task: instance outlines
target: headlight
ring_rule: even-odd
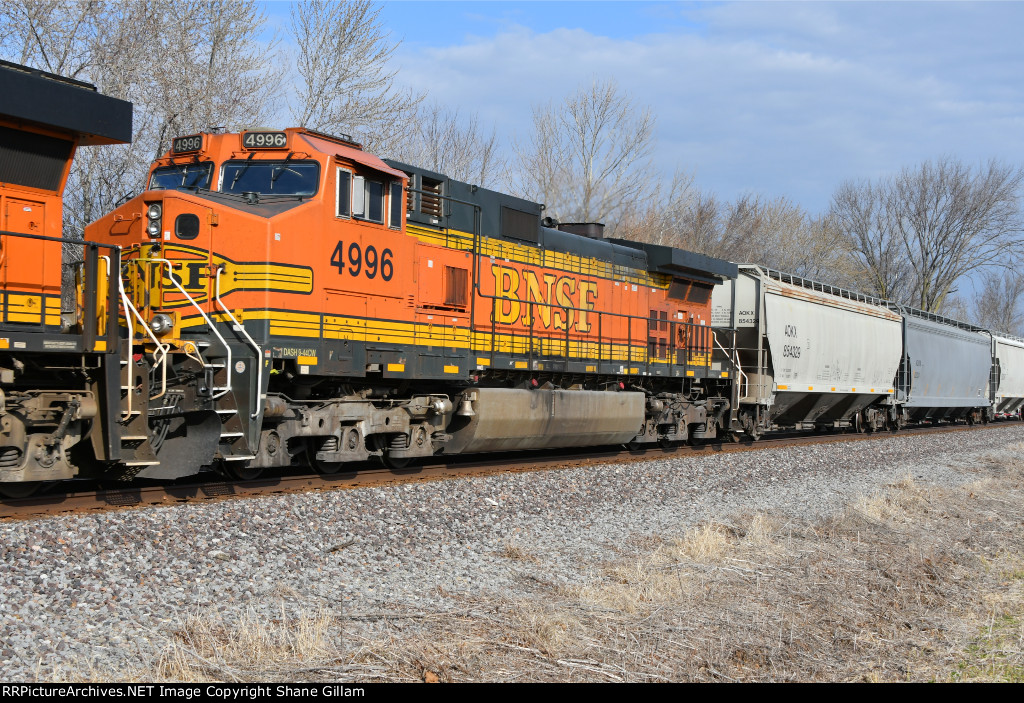
[[[163,335],[170,331],[173,327],[173,321],[171,317],[165,314],[155,314],[151,320],[150,326],[153,332],[158,335]]]
[[[156,220],[160,218],[162,213],[162,209],[161,205],[157,203],[154,203],[148,206],[147,217],[151,220]]]
[[[148,233],[151,237],[155,238],[159,237],[160,229],[160,222],[153,221],[148,224],[146,229]]]

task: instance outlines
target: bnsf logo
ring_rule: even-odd
[[[508,266],[492,265],[496,298],[503,299],[496,301],[494,317],[496,323],[512,325],[518,321],[527,326],[534,324],[530,311],[545,329],[563,329],[570,328],[583,333],[590,332],[593,325],[588,311],[594,310],[598,292],[596,282],[548,273],[538,274],[529,270],[520,271]]]

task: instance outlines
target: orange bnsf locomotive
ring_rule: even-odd
[[[97,94],[91,85],[0,61],[0,93],[5,97],[0,111],[0,494],[11,496],[30,492],[38,482],[75,477],[84,454],[104,465],[123,460],[121,440],[147,425],[145,417],[136,416],[122,424],[118,402],[121,368],[118,316],[117,248],[62,238],[62,197],[76,148],[83,146],[125,143],[132,138],[132,104]],[[67,244],[75,256],[65,263],[62,252]],[[62,280],[67,280],[65,304],[62,311]]]
[[[265,469],[307,462],[326,474],[375,456],[392,467],[437,454],[629,443],[666,442],[714,436],[728,425],[733,376],[710,328],[710,295],[714,284],[736,276],[736,265],[680,250],[601,238],[600,225],[562,225],[542,218],[542,206],[368,154],[350,140],[302,129],[182,136],[151,168],[147,190],[86,228],[87,242],[119,248],[125,295],[122,305],[122,355],[128,361],[122,413],[140,413],[149,425],[130,462],[107,466],[118,477],[175,478],[210,466],[236,477],[253,477]]]

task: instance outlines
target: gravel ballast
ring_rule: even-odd
[[[994,457],[1020,453],[1024,425],[1009,423],[988,429],[917,436],[891,436],[867,442],[844,442],[723,454],[682,452],[651,460],[589,467],[216,502],[0,523],[0,668],[4,682],[48,678],[55,670],[88,668],[99,673],[137,670],[158,659],[185,616],[215,612],[227,617],[248,610],[327,607],[363,614],[402,608],[433,612],[458,608],[460,594],[526,594],[539,583],[558,585],[584,584],[602,562],[625,553],[645,537],[681,535],[693,525],[742,513],[773,511],[802,518],[826,516],[908,474],[920,483],[953,486],[975,480],[977,469]],[[513,547],[530,555],[530,559],[510,559],[506,553]]]

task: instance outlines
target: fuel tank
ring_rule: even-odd
[[[638,392],[613,392],[569,390],[478,388],[464,394],[451,429],[452,439],[445,448],[445,453],[463,453],[537,449],[626,443],[635,437],[642,427],[645,419],[645,394]]]

